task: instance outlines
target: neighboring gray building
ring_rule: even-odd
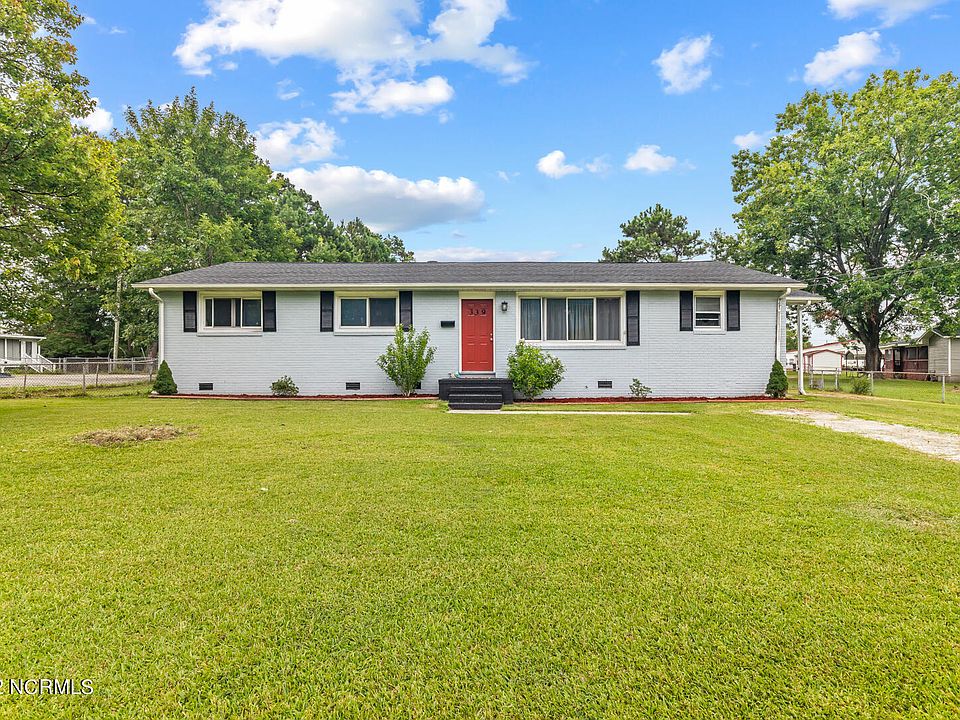
[[[802,282],[715,261],[672,263],[386,263],[382,264],[230,263],[183,272],[136,284],[160,302],[160,354],[169,363],[181,393],[269,394],[271,381],[289,374],[305,395],[395,394],[396,389],[375,362],[389,343],[397,323],[428,330],[437,352],[421,387],[424,393],[437,394],[440,380],[453,376],[506,378],[508,355],[521,338],[558,356],[567,368],[563,382],[548,395],[555,397],[628,396],[631,379],[637,378],[660,397],[737,397],[763,394],[773,360],[785,356],[784,308],[787,295],[804,287]]]

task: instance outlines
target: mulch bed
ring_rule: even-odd
[[[767,402],[778,403],[799,401],[791,398],[772,398],[765,396],[745,396],[732,398],[684,397],[635,398],[628,396],[623,397],[557,398],[543,398],[535,400],[518,400],[517,402],[537,404],[620,404],[681,402],[686,403],[712,403]],[[359,395],[324,395],[281,397],[270,395],[251,395],[241,394],[237,395],[215,394],[179,394],[167,396],[150,395],[151,398],[168,399],[213,399],[228,400],[293,401],[327,400],[340,401],[373,400],[438,400],[438,395],[421,394],[405,397],[398,395],[375,394]]]

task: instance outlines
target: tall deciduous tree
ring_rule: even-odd
[[[82,21],[68,3],[57,0],[0,0],[0,323],[18,327],[35,326],[49,319],[61,288],[84,281],[119,264],[124,251],[116,229],[121,209],[117,197],[117,163],[110,143],[73,125],[72,118],[85,115],[93,106],[85,90],[86,79],[68,67],[75,61],[75,50],[69,41],[71,31]]]
[[[857,92],[808,92],[799,103],[791,104],[778,117],[775,135],[763,151],[742,151],[734,157],[733,189],[741,209],[735,216],[741,231],[736,238],[727,237],[716,252],[721,257],[806,280],[813,290],[826,297],[835,312],[835,322],[866,346],[868,370],[879,368],[881,337],[955,313],[960,299],[960,86],[952,73],[931,78],[916,70],[902,73],[891,71],[870,78]]]
[[[694,257],[705,252],[707,246],[701,239],[699,231],[688,229],[688,221],[685,216],[675,215],[669,210],[657,203],[620,226],[623,235],[615,249],[603,248],[601,262],[675,262]]]
[[[122,162],[120,177],[122,198],[126,209],[122,231],[135,250],[122,285],[151,277],[223,262],[241,260],[296,261],[299,237],[281,218],[279,198],[284,184],[256,154],[255,140],[239,116],[218,112],[212,104],[203,107],[193,91],[161,107],[149,101],[141,111],[127,110],[125,131],[116,135],[117,152]],[[130,347],[150,347],[156,335],[156,307],[143,293],[124,289],[120,312],[124,317],[123,337]]]

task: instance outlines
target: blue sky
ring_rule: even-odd
[[[596,260],[603,246],[616,244],[620,223],[657,201],[688,217],[696,229],[733,228],[730,158],[740,144],[761,143],[777,112],[809,88],[854,88],[871,71],[920,67],[932,74],[957,70],[957,4],[948,0],[823,0],[768,2],[653,2],[476,0],[234,0],[127,3],[87,0],[78,4],[87,21],[75,34],[80,66],[100,107],[85,123],[103,133],[122,125],[123,107],[166,101],[195,85],[202,100],[240,115],[260,137],[259,152],[313,194],[336,219],[358,214],[376,229],[398,233],[421,259],[525,259]]]

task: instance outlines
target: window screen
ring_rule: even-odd
[[[369,298],[370,314],[370,327],[392,327],[396,326],[396,298]]]
[[[570,298],[567,302],[568,324],[568,340],[590,341],[594,339],[593,329],[594,315],[594,298]]]
[[[621,314],[620,309],[620,298],[597,298],[597,340],[602,341],[619,341],[621,336],[620,323]]]
[[[521,339],[542,341],[542,303],[540,298],[525,298],[521,300]]]
[[[547,298],[546,302],[547,310],[546,335],[546,340],[566,340],[566,300],[563,298]]]
[[[695,297],[695,325],[699,328],[721,328],[721,296],[713,296],[699,295]]]
[[[242,299],[242,325],[245,327],[261,327],[261,301],[258,299]]]
[[[340,324],[345,327],[365,327],[367,324],[367,302],[365,298],[343,298],[341,301],[341,311]]]

